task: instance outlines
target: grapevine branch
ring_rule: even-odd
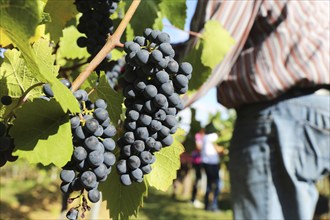
[[[122,47],[122,45],[120,41],[120,39],[126,28],[128,24],[135,12],[141,1],[142,0],[133,0],[127,12],[116,30],[113,35],[109,36],[106,43],[96,56],[95,56],[85,69],[86,70],[82,71],[72,84],[72,92],[76,91],[91,74],[96,68],[113,49],[117,46]]]

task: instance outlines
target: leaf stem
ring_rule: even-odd
[[[28,98],[29,92],[33,90],[35,88],[39,86],[41,86],[45,84],[46,83],[41,82],[39,83],[37,83],[29,87],[22,95],[18,101],[15,107],[12,108],[10,112],[9,112],[7,116],[4,117],[4,119],[6,122],[10,121],[11,117],[15,116],[14,115],[14,110],[15,110],[19,107],[24,103],[25,103]]]
[[[141,1],[142,0],[133,0],[127,12],[118,27],[113,35],[108,37],[106,44],[103,47],[99,52],[92,60],[85,69],[86,70],[82,71],[72,84],[72,90],[73,92],[77,90],[96,68],[104,59],[116,46],[121,47],[122,47],[122,45],[120,41],[120,39],[126,28],[128,24],[135,12]]]
[[[199,38],[203,38],[202,34],[201,34],[197,32],[184,30],[172,25],[165,24],[164,26],[174,29],[176,29],[187,33],[192,36],[198,37]]]

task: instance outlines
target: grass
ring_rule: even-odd
[[[18,164],[9,164],[0,169],[0,220],[45,220],[43,219],[51,220],[60,219],[61,213],[61,193],[59,189],[60,181],[58,177],[59,169],[41,170],[30,165],[17,163]],[[185,198],[179,195],[177,200],[172,198],[171,189],[167,192],[161,192],[153,189],[149,189],[148,197],[144,200],[144,206],[141,208],[137,218],[133,217],[131,219],[146,220],[152,219],[159,220],[170,220],[201,219],[205,220],[220,219],[232,219],[232,214],[227,203],[229,202],[224,195],[220,203],[220,207],[228,207],[220,212],[212,212],[194,208]],[[103,202],[97,219],[109,219],[109,212],[105,209],[107,203]],[[85,219],[89,219],[89,213]]]

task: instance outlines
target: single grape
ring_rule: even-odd
[[[113,137],[115,136],[117,131],[116,132],[116,128],[112,125],[108,125],[103,131],[103,133],[102,137],[109,138]]]
[[[143,166],[142,165],[141,169],[143,173],[144,174],[149,174],[150,173],[152,169],[150,165],[151,164],[147,164]]]
[[[131,178],[134,180],[139,180],[143,178],[143,173],[141,169],[138,168],[134,169],[131,173]]]
[[[108,167],[113,166],[115,164],[116,160],[116,158],[114,154],[110,152],[106,152],[103,154],[104,160],[104,164]]]
[[[135,140],[137,141],[134,141],[133,145],[132,143],[133,150],[135,153],[139,153],[143,151],[145,149],[145,145],[144,141],[140,140]]]
[[[124,174],[120,176],[120,180],[123,185],[128,186],[132,184],[131,178],[130,178],[129,174]]]
[[[68,183],[72,182],[75,177],[75,172],[72,170],[65,170],[65,169],[61,171],[60,174],[60,178],[63,182]]]
[[[103,122],[104,121],[109,117],[108,112],[108,111],[102,108],[96,108],[93,114],[96,119],[100,122]]]
[[[12,103],[12,99],[11,96],[5,95],[6,96],[2,96],[1,99],[1,103],[4,105],[10,105]]]
[[[150,84],[145,87],[147,88],[145,88],[143,93],[146,98],[152,98],[156,96],[158,91],[157,92],[157,88],[153,85]]]
[[[95,203],[99,201],[100,199],[100,192],[96,189],[95,188],[91,190],[88,192],[88,199],[93,203]]]
[[[138,64],[143,65],[147,64],[149,57],[149,52],[147,50],[141,49],[143,50],[140,50],[136,53],[135,60]]]
[[[174,89],[172,84],[168,82],[167,83],[161,84],[160,88],[159,89],[160,93],[164,94],[166,96],[170,96],[174,93]]]
[[[147,127],[138,127],[135,131],[135,135],[137,139],[144,140],[148,138],[149,134]]]
[[[87,129],[85,130],[91,134],[95,133],[97,131],[99,124],[97,120],[93,118],[86,120],[84,128]]]
[[[95,151],[90,152],[88,155],[88,161],[91,166],[94,167],[100,166],[103,162],[105,158],[104,157],[103,153],[100,151],[95,150]]]
[[[144,151],[142,152],[141,152],[139,156],[141,160],[141,163],[144,164],[150,164],[150,163],[152,160],[152,154],[148,151]]]
[[[97,149],[97,144],[98,146],[99,142],[98,138],[94,136],[91,136],[87,138],[84,141],[84,145],[88,151],[93,151]]]
[[[108,151],[112,151],[114,150],[116,145],[114,140],[111,138],[104,138],[102,144],[103,142],[104,148]]]
[[[106,109],[107,107],[107,103],[102,99],[97,99],[95,102],[96,109],[97,108]]]
[[[74,208],[72,208],[67,212],[66,217],[68,220],[77,220],[79,215],[79,213],[78,209]]]
[[[107,169],[108,169],[106,165],[104,164],[102,164],[100,165],[94,169],[93,170],[94,174],[96,175],[97,179],[101,179],[105,177],[106,175],[107,177]]]
[[[80,124],[80,120],[79,116],[75,116],[70,119],[71,129],[73,129],[77,128]]]
[[[133,169],[134,169],[138,168],[141,164],[141,161],[139,157],[135,155],[131,155],[133,156],[129,157],[127,163],[128,161],[128,166]]]
[[[169,76],[167,72],[163,71],[160,71],[155,74],[155,79],[157,83],[161,85],[162,84],[167,83],[169,80]]]
[[[97,183],[97,178],[95,174],[91,171],[86,171],[84,172],[83,172],[80,178],[81,180],[82,185],[87,189],[91,189],[95,188],[98,184]]]
[[[119,174],[123,174],[127,172],[127,167],[126,162],[128,162],[124,159],[120,159],[122,160],[119,160],[116,167]]]
[[[77,161],[81,161],[86,159],[87,157],[87,151],[85,150],[86,149],[80,146],[76,147],[75,148],[73,154],[73,159],[75,159]]]
[[[43,91],[47,97],[54,97],[54,94],[51,88],[50,84],[46,83],[48,84],[44,84],[43,87]]]
[[[142,114],[139,116],[138,123],[142,126],[146,126],[150,125],[151,121],[152,121],[152,117],[146,114]]]

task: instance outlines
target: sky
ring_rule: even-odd
[[[216,89],[212,88],[207,94],[192,105],[192,107],[196,109],[196,119],[201,122],[201,125],[204,126],[208,123],[209,114],[214,114],[220,110],[225,118],[227,114],[226,108],[219,104],[216,99]],[[188,39],[189,35],[187,32],[169,27],[172,24],[166,19],[163,20],[164,26],[163,31],[168,33],[171,37],[171,43],[176,43],[184,41]],[[190,30],[190,22],[196,7],[197,0],[186,0],[187,10],[187,17],[185,25],[185,30]],[[185,109],[178,114],[182,118],[181,127],[187,131],[189,130],[190,119],[191,117],[191,113],[190,109]]]

